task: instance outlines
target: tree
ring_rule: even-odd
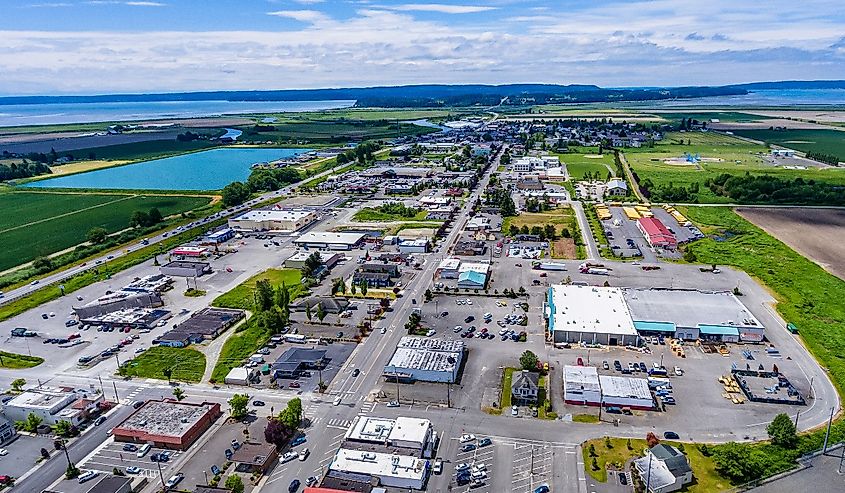
[[[366,280],[361,280],[360,284],[360,288],[362,296],[366,297],[368,290],[368,284]]]
[[[302,406],[300,398],[295,398],[289,401],[285,409],[279,414],[278,419],[288,428],[292,430],[297,429],[300,425],[302,417]]]
[[[80,470],[73,464],[71,463],[67,466],[65,474],[66,479],[73,479],[79,476],[80,474]]]
[[[433,294],[430,289],[426,289],[424,296],[425,301],[428,302],[432,300],[433,298]]]
[[[790,448],[794,446],[798,438],[795,425],[790,417],[783,413],[779,413],[767,427],[767,432],[773,444],[786,448]]]
[[[274,417],[269,419],[264,431],[265,440],[269,443],[274,444],[278,447],[282,447],[293,435],[294,430],[288,427],[277,417]]]
[[[185,392],[179,387],[175,387],[172,392],[175,398],[179,401],[183,400],[185,397]]]
[[[24,423],[24,429],[32,433],[36,432],[39,426],[42,424],[43,420],[42,418],[34,413],[29,413]]]
[[[222,202],[225,207],[230,207],[241,204],[249,198],[251,192],[248,186],[241,182],[236,181],[224,187],[222,191]]]
[[[149,223],[150,225],[154,225],[159,223],[163,220],[163,216],[158,208],[152,207],[148,213]]]
[[[99,227],[94,227],[89,230],[86,236],[87,240],[88,241],[93,244],[101,244],[107,239],[108,233],[106,229]]]
[[[722,475],[737,482],[746,482],[761,477],[765,468],[764,458],[759,449],[748,447],[734,442],[730,442],[715,448],[713,458],[716,465],[716,470]]]
[[[257,310],[262,311],[270,310],[274,303],[274,291],[268,279],[261,279],[256,282],[255,293],[255,301]]]
[[[588,448],[588,453],[590,457],[597,457],[597,455],[594,444],[590,443],[589,447]]]
[[[21,392],[24,385],[26,385],[26,380],[22,378],[17,378],[11,382],[11,387],[14,392]]]
[[[150,224],[149,216],[147,212],[141,211],[134,211],[130,219],[130,225],[133,227],[141,227],[146,226]]]
[[[310,321],[311,321],[313,316],[312,313],[312,308],[310,304],[306,305],[306,316],[309,322]]]
[[[303,277],[313,277],[314,273],[321,267],[322,263],[321,256],[319,252],[314,252],[307,257],[301,270]]]
[[[321,302],[317,304],[316,316],[319,321],[322,322],[327,315],[327,313],[324,309]]]
[[[167,378],[168,382],[170,382],[172,376],[173,370],[171,367],[167,367],[162,370],[163,375]]]
[[[352,282],[350,283],[351,293],[354,297],[355,296],[357,292],[356,283]]]
[[[653,432],[649,432],[646,436],[646,441],[649,448],[651,448],[659,444],[661,442],[658,438]]]
[[[240,476],[236,474],[230,474],[227,478],[224,484],[225,488],[229,489],[233,493],[244,493],[244,485],[242,480]]]
[[[78,429],[70,422],[66,420],[59,420],[54,427],[54,430],[57,435],[62,437],[69,438],[74,436],[78,433]]]
[[[245,394],[235,394],[227,401],[231,408],[230,413],[233,418],[238,420],[244,418],[247,414],[247,408],[249,401],[249,396]]]
[[[52,260],[48,257],[44,256],[40,256],[35,258],[32,262],[32,266],[38,273],[42,273],[51,270],[53,267]]]
[[[519,359],[520,364],[523,370],[533,371],[537,369],[537,365],[539,360],[537,356],[531,350],[527,350],[522,353]]]

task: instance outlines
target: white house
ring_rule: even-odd
[[[679,490],[692,481],[694,475],[685,455],[678,448],[664,444],[658,444],[648,450],[645,456],[633,461],[633,465],[638,471],[641,478],[647,484],[649,493],[667,493]]]
[[[618,178],[613,178],[607,182],[606,187],[606,195],[626,195],[628,190],[627,183],[626,185],[625,181]]]

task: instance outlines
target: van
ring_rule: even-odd
[[[142,458],[143,457],[150,451],[151,447],[152,446],[148,443],[141,446],[141,447],[136,454],[138,458]]]
[[[95,471],[88,471],[78,477],[78,483],[80,483],[81,484],[93,479],[99,475],[99,473]]]

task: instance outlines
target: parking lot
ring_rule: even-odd
[[[614,255],[624,258],[631,258],[642,257],[645,262],[653,262],[657,260],[657,256],[652,250],[637,227],[635,222],[627,219],[621,207],[609,207],[612,219],[601,222]]]
[[[116,468],[127,474],[150,478],[159,478],[159,465],[165,479],[176,472],[174,463],[182,453],[181,451],[168,450],[169,458],[166,462],[154,462],[151,457],[166,450],[152,447],[149,452],[142,457],[138,457],[137,445],[109,441],[92,456],[77,466],[82,470],[93,470],[110,473]],[[127,468],[137,468],[137,472],[128,471]],[[124,446],[129,446],[135,450],[124,450]]]
[[[40,452],[41,448],[45,448],[53,455],[61,452],[55,450],[52,439],[44,436],[18,436],[16,439],[1,446],[9,452],[4,456],[0,456],[0,475],[6,475],[19,478],[32,468],[36,461],[41,456]]]

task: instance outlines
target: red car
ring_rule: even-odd
[[[299,388],[301,387],[300,383],[296,382],[291,382],[289,385],[290,388]]]

